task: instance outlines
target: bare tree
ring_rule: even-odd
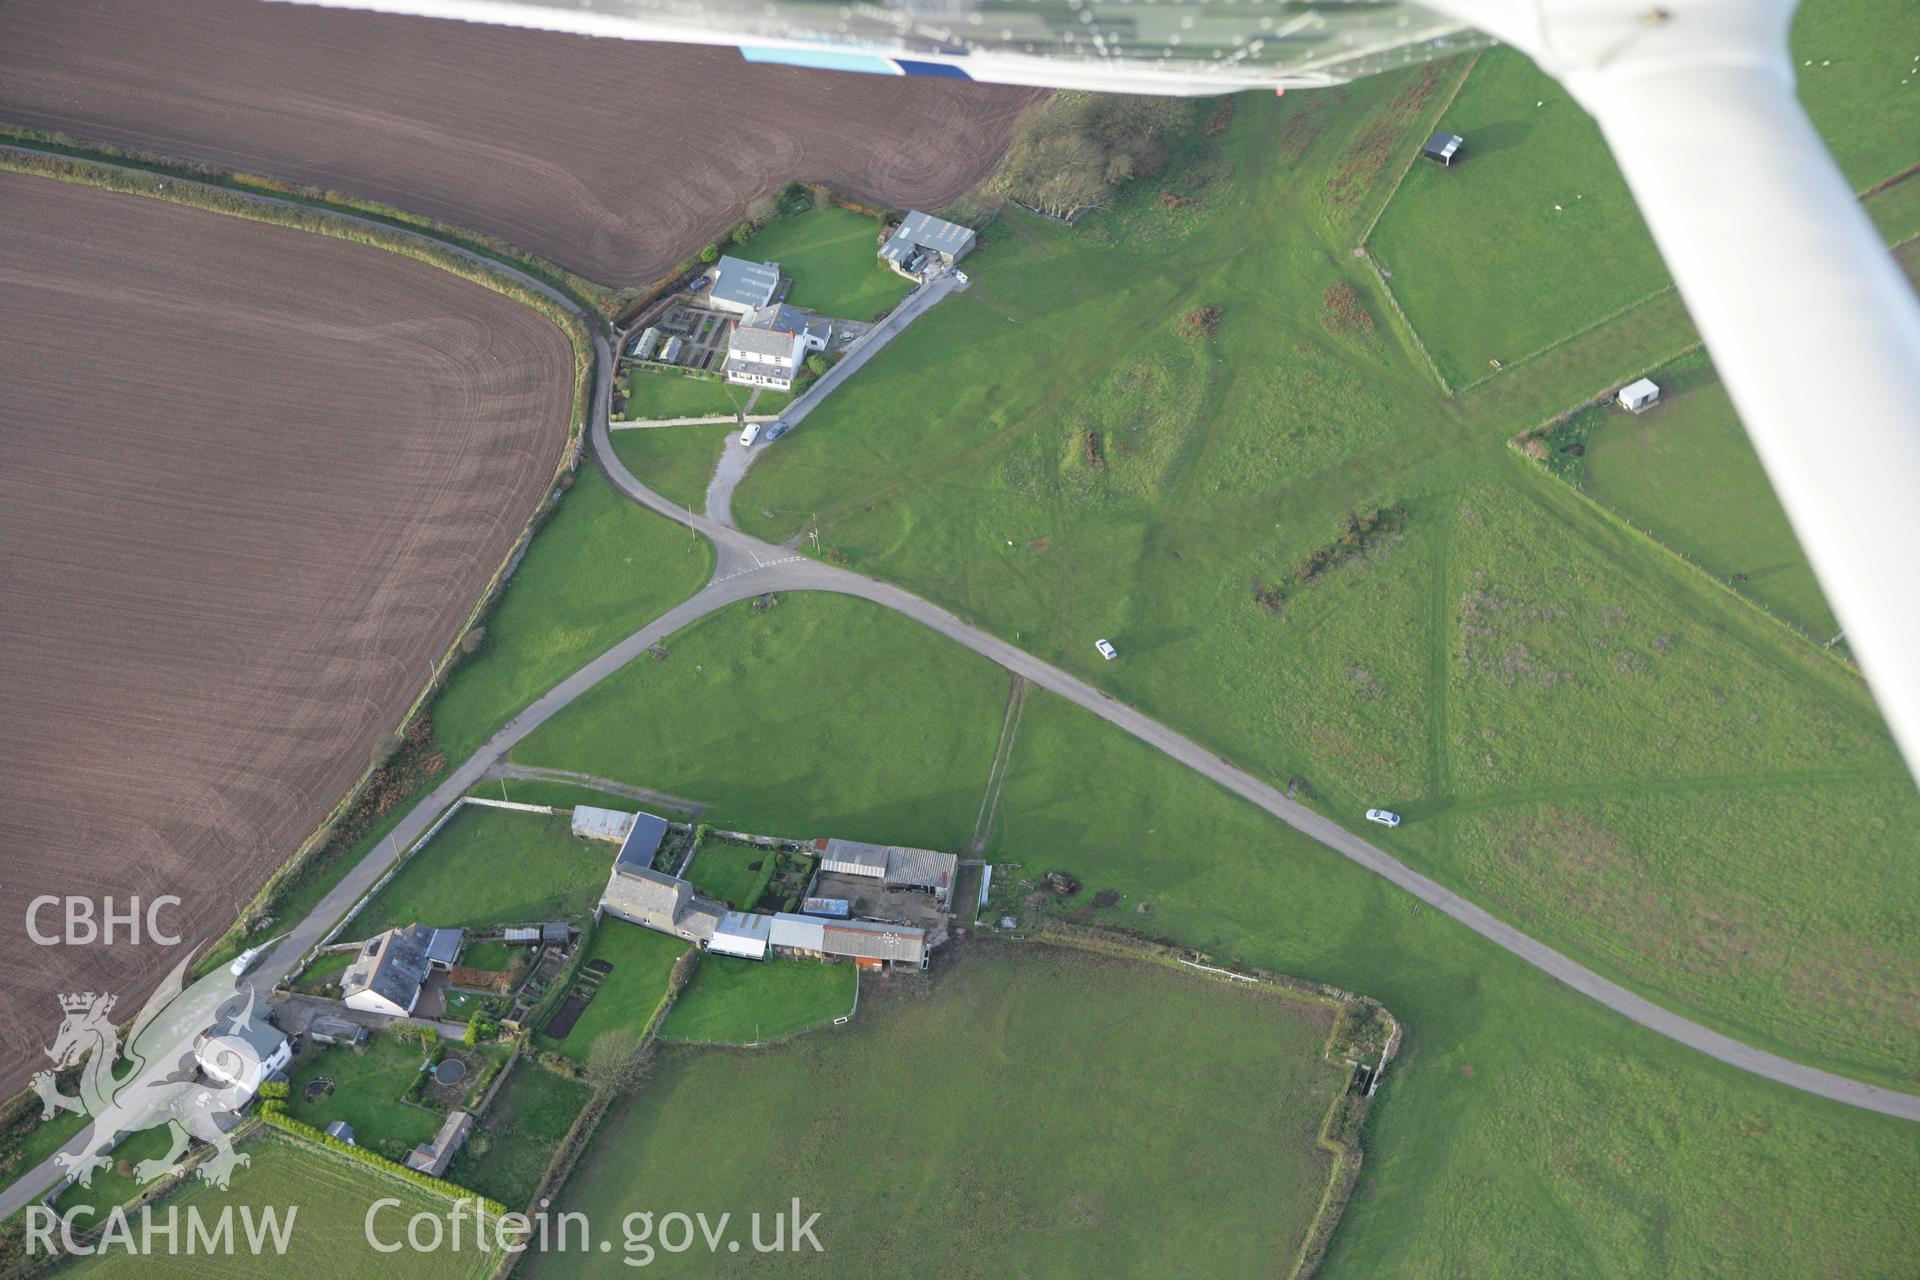
[[[638,1034],[626,1029],[614,1029],[603,1033],[594,1040],[588,1051],[584,1067],[586,1078],[595,1090],[619,1094],[630,1092],[645,1080],[651,1068],[652,1045],[643,1045]]]

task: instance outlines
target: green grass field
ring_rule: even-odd
[[[689,950],[687,942],[609,917],[595,929],[586,963],[604,960],[613,966],[590,1003],[565,1038],[555,1042],[543,1036],[541,1042],[578,1061],[584,1061],[595,1039],[616,1027],[642,1034],[667,993],[670,975],[676,961]]]
[[[597,905],[616,848],[605,842],[573,837],[568,816],[537,814],[467,805],[454,815],[369,902],[351,926],[356,936],[370,936],[387,928],[417,922],[438,927],[472,927],[565,918],[584,920]]]
[[[1367,1166],[1323,1276],[1898,1275],[1920,1242],[1913,1127],[1768,1085],[1632,1026],[1083,712],[1037,692],[1023,716],[988,854],[1028,875],[1058,867],[1085,881],[1078,907],[1104,888],[1121,896],[1099,919],[1196,944],[1212,955],[1362,990],[1387,1002],[1409,1034],[1367,1129]],[[1651,846],[1638,825],[1623,825],[1597,862],[1582,848],[1532,871],[1560,897],[1542,933],[1580,932],[1582,958],[1632,979],[1615,957],[1649,933],[1633,915],[1619,944],[1600,936],[1621,919],[1611,892],[1590,904],[1564,899],[1637,876],[1653,919],[1671,893],[1686,912],[1723,903],[1742,929],[1787,898],[1798,903],[1786,927],[1809,942],[1765,975],[1766,956],[1738,959],[1731,979],[1695,970],[1739,956],[1737,939],[1675,965],[1697,935],[1664,938],[1632,963],[1663,967],[1661,998],[1701,1015],[1667,990],[1713,991],[1718,1025],[1757,1040],[1779,1024],[1838,1028],[1810,1059],[1836,1066],[1879,1054],[1911,1062],[1902,995],[1881,987],[1915,950],[1909,913],[1858,889],[1836,891],[1854,844],[1783,845],[1779,831],[1834,829],[1892,840],[1901,821],[1865,830],[1856,814],[1761,811],[1725,827],[1727,804],[1692,813],[1696,795],[1758,795],[1740,775],[1714,793],[1673,771],[1610,789],[1612,808],[1589,814],[1578,783],[1482,811],[1463,804],[1448,824],[1516,823],[1551,802],[1571,821],[1609,825],[1630,808],[1658,829]],[[1410,590],[1415,621],[1423,619],[1435,561],[1410,545],[1356,578],[1356,565],[1328,577],[1329,598],[1302,621],[1309,643],[1347,647],[1377,622],[1376,594]],[[840,722],[813,714],[684,765],[675,785],[713,793],[797,757],[849,754]],[[903,1053],[865,999],[854,1024],[775,1051],[803,1055],[793,1070],[756,1074],[774,1055],[723,1057],[725,1098],[795,1097],[822,1073],[811,1058],[855,1034],[881,1034],[879,1055]],[[1398,631],[1374,642],[1366,679],[1347,702],[1316,705],[1316,716],[1356,707],[1353,731],[1394,730],[1410,706],[1418,720],[1426,663],[1388,664]],[[675,1149],[661,1122],[684,1123],[672,1058],[598,1149],[652,1161]],[[1523,863],[1489,861],[1473,850],[1498,847],[1456,832],[1445,874],[1468,878],[1500,913],[1528,918],[1541,897]],[[968,684],[976,659],[922,631],[889,638],[893,661],[933,692]],[[813,684],[807,646],[737,673],[728,699],[775,708]],[[596,1213],[655,1206],[644,1188],[681,1184],[681,1161],[671,1177],[646,1164],[623,1181],[594,1164],[571,1193]],[[1484,546],[1512,553],[1511,511],[1461,494],[1453,513],[1477,539],[1454,568],[1470,582]],[[1638,609],[1673,588],[1657,576],[1638,584],[1607,636],[1650,654],[1668,619]],[[889,732],[904,741],[947,736],[952,715],[941,697],[898,695],[889,709]],[[707,692],[690,681],[633,697],[632,719],[689,723]],[[698,1165],[719,1198],[782,1147],[754,1129],[751,1153]],[[756,798],[766,830],[813,828],[814,796],[798,789]],[[1500,445],[1491,452],[1539,492],[1609,529],[1587,502]],[[672,661],[709,667],[739,650],[736,629],[680,637]],[[1864,798],[1897,782],[1778,786],[1791,805]],[[997,1157],[937,1168],[941,1185],[1015,1184]],[[868,606],[850,599],[817,602],[822,633],[862,636]],[[884,1268],[888,1248],[859,1235],[839,1251],[844,1270]],[[1576,690],[1585,702],[1557,722],[1578,763],[1592,747],[1569,732],[1605,697]],[[1386,841],[1417,862],[1430,820],[1416,817]],[[800,1148],[813,1161],[852,1159],[872,1143],[822,1141]],[[1469,701],[1538,695],[1538,688],[1474,679]],[[1560,751],[1549,730],[1518,713],[1526,755]],[[1114,1055],[1079,1045],[1062,1063],[1079,1072]],[[988,1013],[953,1018],[971,1039],[999,1028]],[[1553,541],[1515,567],[1564,563],[1566,547]],[[1368,606],[1349,630],[1328,631],[1341,605]],[[810,1185],[864,1188],[823,1164]],[[1571,600],[1607,595],[1548,575]],[[967,1108],[950,1125],[968,1131],[993,1109]],[[1619,849],[1668,851],[1647,869]],[[1869,853],[1862,884],[1882,869],[1886,843]],[[1738,677],[1762,648],[1733,646]],[[971,830],[977,794],[945,839]],[[998,721],[969,731],[989,754]],[[812,1114],[795,1106],[755,1110],[785,1118]],[[1617,695],[1637,696],[1623,671]]]
[[[1226,136],[1070,232],[1011,211],[969,267],[978,284],[918,322],[743,482],[733,508],[752,531],[783,537],[818,512],[821,553],[904,585],[1079,675],[1274,781],[1304,780],[1326,813],[1359,828],[1365,808],[1383,804],[1411,818],[1386,841],[1408,861],[1661,1000],[1778,1050],[1894,1083],[1912,1075],[1920,962],[1878,967],[1888,921],[1920,910],[1920,884],[1890,871],[1887,834],[1920,823],[1920,803],[1858,678],[1507,448],[1506,440],[1689,344],[1683,320],[1656,305],[1461,397],[1442,398],[1358,274],[1346,278],[1373,328],[1322,302],[1352,261],[1320,231],[1369,125],[1330,125],[1298,148],[1299,105],[1245,97]],[[1723,960],[1742,943],[1699,921],[1697,955],[1648,927],[1620,931],[1621,896],[1584,893],[1592,874],[1574,862],[1511,866],[1491,814],[1546,803],[1635,800],[1653,788],[1683,801],[1656,824],[1607,825],[1609,880],[1687,920],[1723,901],[1741,903],[1741,936],[1822,938],[1835,955],[1796,977],[1796,1000],[1774,1001],[1782,973]],[[1741,844],[1736,797],[1787,801],[1794,823],[1763,845]],[[1366,119],[1414,121],[1399,97],[1414,79],[1386,77],[1343,100]],[[1398,504],[1406,515],[1359,547],[1343,529],[1350,512]],[[1222,308],[1217,338],[1186,339],[1180,319],[1202,304]],[[1152,195],[1168,183],[1204,193],[1202,210],[1165,211]],[[1122,660],[1102,663],[1095,639],[1112,639]],[[1088,278],[1114,282],[1093,298],[1072,283]],[[1230,167],[1231,189],[1198,180]]]
[[[362,1226],[375,1201],[391,1197],[400,1203],[384,1207],[374,1221],[381,1243],[404,1242],[407,1220],[416,1213],[445,1214],[448,1202],[413,1186],[279,1136],[269,1136],[244,1147],[252,1163],[235,1175],[230,1190],[219,1191],[195,1179],[163,1202],[180,1208],[182,1242],[174,1253],[161,1245],[151,1253],[112,1252],[72,1262],[59,1273],[98,1280],[231,1277],[271,1274],[284,1280],[325,1280],[345,1276],[417,1277],[421,1280],[468,1280],[488,1274],[502,1255],[477,1251],[470,1233],[464,1250],[376,1252]],[[184,1214],[194,1209],[211,1228],[225,1208],[231,1208],[236,1252],[230,1257],[186,1252]],[[243,1212],[273,1210],[283,1224],[293,1212],[289,1243],[283,1257],[270,1248],[258,1258],[246,1251],[246,1221]]]
[[[745,1045],[773,1041],[829,1024],[835,1018],[850,1013],[854,1005],[858,974],[852,963],[829,964],[809,959],[776,959],[762,962],[726,956],[707,955],[670,1012],[660,1032],[664,1039],[697,1043]]]
[[[448,1180],[519,1211],[529,1204],[550,1160],[591,1095],[587,1086],[540,1066],[530,1058],[522,1058],[500,1090],[481,1125],[448,1167]]]
[[[726,903],[737,910],[751,910],[760,888],[771,876],[774,853],[753,846],[724,843],[710,838],[703,843],[685,875],[698,892],[714,900]]]
[[[100,1223],[113,1209],[134,1199],[145,1187],[133,1171],[142,1160],[162,1158],[171,1147],[171,1133],[164,1125],[131,1134],[112,1154],[113,1165],[95,1170],[88,1186],[70,1185],[54,1202],[54,1209],[64,1216],[71,1213],[75,1231],[85,1231]]]
[[[565,676],[667,608],[695,592],[712,570],[712,549],[679,526],[620,497],[592,462],[586,462],[559,508],[533,542],[486,623],[484,647],[458,667],[432,706],[437,745],[453,761],[463,760],[509,718]]]
[[[344,1120],[354,1129],[356,1144],[400,1161],[413,1147],[432,1138],[444,1118],[436,1112],[406,1103],[404,1095],[418,1074],[428,1051],[389,1033],[373,1034],[361,1049],[340,1045],[308,1050],[297,1057],[289,1070],[290,1095],[286,1104],[289,1116],[324,1130],[334,1120]],[[333,1089],[310,1103],[304,1094],[309,1082],[323,1077],[333,1082]]]
[[[825,1252],[782,1256],[783,1275],[1285,1275],[1326,1186],[1329,1160],[1314,1142],[1322,1117],[1348,1072],[1323,1060],[1326,1017],[1295,1004],[1152,967],[1058,951],[981,945],[931,977],[916,977],[870,994],[855,1024],[765,1051],[676,1051],[604,1130],[563,1197],[563,1205],[605,1220],[656,1201],[667,1186],[676,1205],[770,1212],[796,1194],[822,1216],[816,1230]],[[612,1275],[624,1270],[614,1255],[529,1258],[528,1275]],[[745,1274],[750,1252],[738,1258],[696,1250],[679,1260],[682,1272]]]
[[[921,628],[875,606],[789,594],[763,614],[743,601],[666,640],[666,660],[639,659],[592,690],[521,743],[512,756],[522,763],[573,769],[704,799],[712,804],[704,820],[717,826],[798,836],[823,834],[944,848],[970,830],[993,758],[995,734],[1006,698],[1006,677],[985,660],[950,661],[923,646]],[[928,710],[925,723],[903,723],[892,713],[903,704]],[[802,740],[815,744],[807,751],[788,751],[787,743]],[[677,708],[671,720],[656,718],[656,708]],[[739,768],[715,768],[729,758],[741,762]],[[848,670],[863,673],[858,683],[845,680]]]
[[[786,301],[826,316],[867,322],[899,303],[911,284],[880,264],[877,255],[881,225],[876,218],[834,206],[818,206],[804,213],[775,218],[734,252],[751,260],[779,262],[782,272],[794,281]]]
[[[750,389],[730,384],[716,378],[698,378],[642,366],[632,366],[627,377],[628,398],[623,416],[628,421],[735,414],[743,407]]]
[[[1366,1132],[1366,1168],[1322,1276],[1529,1276],[1898,1274],[1920,1240],[1920,1187],[1908,1175],[1917,1151],[1913,1126],[1796,1094],[1719,1065],[1630,1025],[1137,743],[1051,696],[1037,695],[1026,711],[1002,801],[1004,818],[989,857],[1072,872],[1085,882],[1077,907],[1102,888],[1122,896],[1094,920],[1184,939],[1214,955],[1358,989],[1382,1000],[1407,1027],[1406,1048],[1385,1079]]]
[[[1516,50],[1485,51],[1440,126],[1467,139],[1460,157],[1451,169],[1423,161],[1412,167],[1367,244],[1444,376],[1457,388],[1492,375],[1491,359],[1508,365],[1667,286],[1665,270],[1597,127],[1569,95]]]
[[[1643,415],[1629,415],[1611,404],[1587,411],[1592,420],[1585,434],[1583,490],[1635,526],[1680,552],[1822,643],[1839,629],[1721,383],[1700,355],[1678,366],[1650,372],[1663,386],[1661,402]]]
[[[1669,285],[1669,278],[1592,119],[1518,51],[1485,52],[1440,125],[1467,140],[1453,169],[1417,162],[1380,220],[1368,246],[1445,377],[1457,388],[1492,376],[1491,359],[1509,366]],[[1815,0],[1801,7],[1793,30],[1799,97],[1855,190],[1863,190],[1920,160],[1920,97],[1901,81],[1919,76],[1910,50],[1886,36],[1913,18],[1908,0]]]
[[[614,452],[632,473],[665,497],[696,512],[704,512],[706,492],[728,439],[737,432],[733,425],[621,430],[611,435]]]

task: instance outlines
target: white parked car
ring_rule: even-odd
[[[1098,639],[1096,643],[1096,648],[1103,658],[1109,661],[1116,659],[1118,655],[1113,645],[1107,639]]]
[[[1392,828],[1397,827],[1401,822],[1401,818],[1398,814],[1384,809],[1373,808],[1366,811],[1367,820]]]
[[[742,446],[752,446],[759,436],[762,423],[749,423],[741,433],[739,441]]]

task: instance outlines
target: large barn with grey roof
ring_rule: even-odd
[[[911,211],[879,250],[880,259],[898,273],[914,280],[922,281],[950,267],[974,247],[977,235],[970,228],[918,211]]]

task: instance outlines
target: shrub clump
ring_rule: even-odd
[[[1217,305],[1208,304],[1185,313],[1179,323],[1179,331],[1182,336],[1190,339],[1205,338],[1210,339],[1217,336],[1223,315],[1222,308]]]
[[[1354,286],[1343,279],[1331,285],[1323,293],[1321,323],[1334,336],[1367,337],[1374,333],[1375,323]]]

